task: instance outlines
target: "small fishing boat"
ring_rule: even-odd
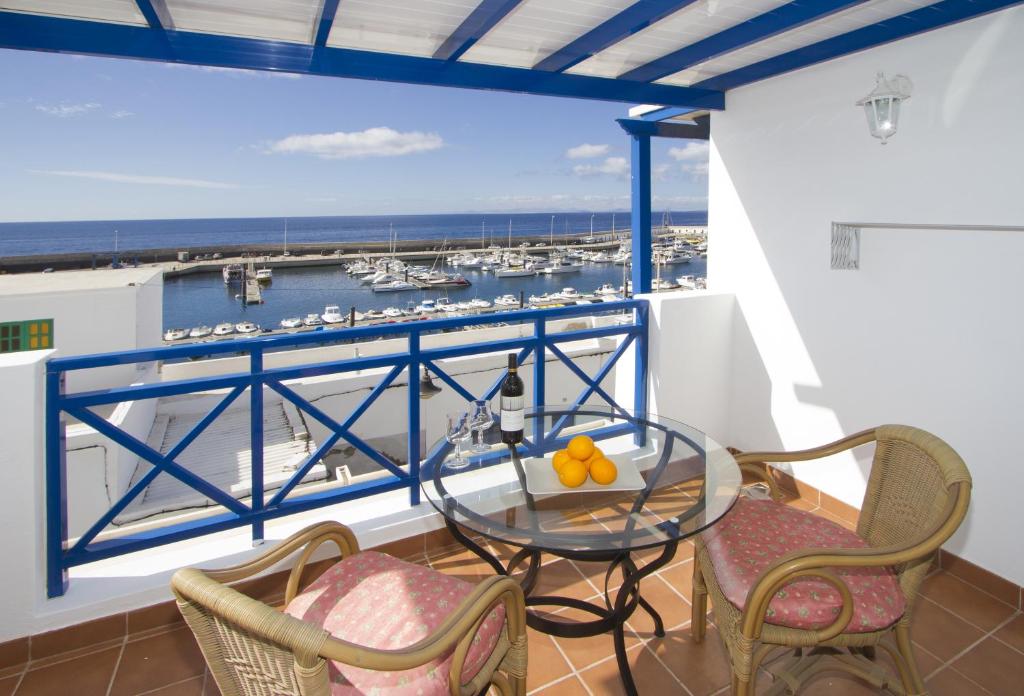
[[[552,298],[558,300],[579,300],[582,296],[574,287],[565,287],[559,292],[552,295]]]
[[[600,296],[610,296],[617,295],[619,291],[609,283],[604,283],[595,291],[595,295]]]
[[[499,297],[496,297],[493,305],[505,307],[518,307],[519,303],[519,299],[515,296],[511,294],[506,294]]]
[[[257,332],[259,328],[255,323],[248,321],[244,321],[236,324],[234,328],[240,334],[251,334]]]
[[[412,290],[416,290],[418,288],[411,283],[401,280],[395,280],[384,283],[375,283],[371,289],[375,292],[395,292]]]
[[[469,304],[472,308],[479,309],[487,309],[492,307],[492,303],[486,300],[479,298],[472,299]]]
[[[404,316],[404,311],[398,308],[392,307],[388,307],[382,311],[384,317],[391,318],[396,318]]]
[[[256,270],[255,276],[257,281],[261,283],[268,283],[272,282],[273,275],[273,271],[270,267],[265,267]]]
[[[177,328],[173,328],[167,330],[164,334],[164,341],[177,341],[188,337],[190,333],[188,329]]]
[[[458,304],[451,302],[448,298],[444,297],[438,299],[435,304],[437,312],[452,312],[458,310]]]
[[[318,326],[323,324],[321,317],[317,314],[311,313],[304,318],[302,323],[306,326]]]
[[[652,282],[652,290],[658,291],[659,290],[672,290],[681,288],[681,284],[668,279],[656,278]]]
[[[339,306],[335,305],[326,306],[324,311],[321,317],[324,323],[331,324],[341,323],[345,320],[345,316],[341,312]]]
[[[189,338],[201,338],[206,337],[212,334],[213,330],[211,327],[204,325],[192,328],[189,332]]]
[[[385,317],[384,312],[375,309],[371,309],[366,311],[363,315],[364,319],[372,320],[381,319]]]
[[[546,304],[561,299],[558,297],[549,293],[545,293],[541,295],[533,295],[529,296],[528,301],[532,304],[538,305],[539,304]]]
[[[284,319],[280,322],[280,326],[286,329],[297,328],[303,325],[302,317],[290,317]]]
[[[687,290],[693,290],[697,289],[696,279],[694,275],[684,275],[676,278],[676,281],[681,288]]]
[[[609,255],[602,251],[598,251],[590,255],[587,260],[594,263],[609,263],[613,261],[613,257]]]
[[[537,272],[532,264],[524,265],[506,265],[495,271],[496,277],[504,278],[523,277],[529,277],[536,276]]]
[[[218,336],[224,336],[229,335],[235,332],[235,328],[233,324],[229,322],[225,323],[222,323],[215,326],[213,331],[213,335]]]
[[[430,299],[424,299],[420,304],[415,307],[414,311],[418,313],[433,313],[438,311],[435,301]]]

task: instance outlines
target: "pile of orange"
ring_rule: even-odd
[[[558,474],[560,482],[567,487],[574,488],[583,484],[589,478],[600,485],[609,485],[616,480],[618,471],[615,464],[597,447],[589,436],[581,435],[572,438],[565,449],[557,451],[552,460],[552,466]]]

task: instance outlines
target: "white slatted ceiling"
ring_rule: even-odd
[[[165,0],[175,27],[180,30],[278,40],[310,44],[321,5],[318,0]]]
[[[797,28],[666,77],[658,83],[686,86],[793,50],[909,12],[931,4],[928,0],[873,0],[866,3]]]
[[[472,47],[463,57],[465,61],[529,68],[633,4],[636,0],[528,0],[521,4]]]
[[[328,46],[426,57],[430,57],[459,26],[478,5],[479,0],[343,0],[340,4],[333,26],[327,41]]]
[[[787,0],[698,0],[685,8],[601,52],[567,71],[571,73],[605,77],[616,77],[636,67],[650,62],[682,47],[700,40],[784,4]]]
[[[86,19],[137,25],[146,25],[145,18],[133,0],[90,0],[86,3],[79,0],[0,0],[0,10],[9,10],[82,19]]]

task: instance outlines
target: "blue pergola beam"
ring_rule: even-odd
[[[697,110],[688,108],[672,107],[662,107],[655,110],[644,113],[634,118],[647,121],[661,121],[675,118],[696,112]]]
[[[474,89],[485,89],[542,95],[632,103],[654,103],[674,106],[720,110],[724,108],[724,94],[713,90],[631,82],[590,76],[540,72],[525,69],[330,47],[180,31],[164,31],[126,25],[0,11],[0,48],[58,52],[139,59],[255,70],[265,70]]]
[[[694,86],[707,89],[726,90],[799,69],[845,55],[853,53],[1020,4],[1023,0],[942,0],[935,4],[901,15],[767,59],[702,81]]]
[[[325,46],[336,16],[340,0],[323,0],[320,12],[315,35],[313,39],[314,46],[323,47]]]
[[[620,75],[620,79],[636,80],[642,82],[652,82],[695,65],[862,3],[867,0],[820,0],[810,3],[805,0],[796,0],[675,51]]]
[[[167,8],[165,0],[135,0],[136,4],[150,28],[158,30],[172,30],[174,27],[170,14]]]
[[[691,4],[695,0],[640,0],[534,65],[532,69],[553,72],[562,72],[580,63],[593,55],[630,36],[673,13]]]
[[[520,4],[521,0],[482,0],[480,4],[472,11],[460,25],[433,54],[433,58],[441,60],[455,61],[460,57],[499,22]]]

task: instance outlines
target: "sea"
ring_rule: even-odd
[[[343,311],[406,307],[428,298],[448,297],[454,302],[476,298],[492,299],[503,294],[539,295],[573,287],[586,295],[605,283],[622,286],[625,266],[587,263],[581,272],[521,278],[496,278],[493,274],[469,270],[463,272],[472,285],[466,288],[377,294],[344,272],[340,266],[274,269],[273,283],[263,291],[264,304],[244,306],[236,296],[238,288],[225,286],[219,274],[199,274],[164,280],[163,327],[189,327],[247,320],[266,328],[277,328],[283,318],[322,312],[327,305],[339,305]],[[65,222],[0,223],[0,257],[68,253],[108,253],[117,249],[126,261],[132,252],[156,249],[214,248],[218,245],[284,244],[285,218],[233,218],[223,219],[133,220]],[[366,241],[387,241],[392,228],[399,240],[441,240],[472,248],[484,236],[486,243],[506,244],[511,226],[512,237],[543,235],[553,232],[557,243],[558,236],[590,232],[602,234],[629,226],[629,213],[564,212],[558,213],[473,214],[306,217],[287,217],[288,244]],[[655,215],[655,222],[683,226],[707,225],[707,211],[673,211]],[[689,263],[661,269],[664,278],[686,275],[706,276],[706,260],[698,257]]]

